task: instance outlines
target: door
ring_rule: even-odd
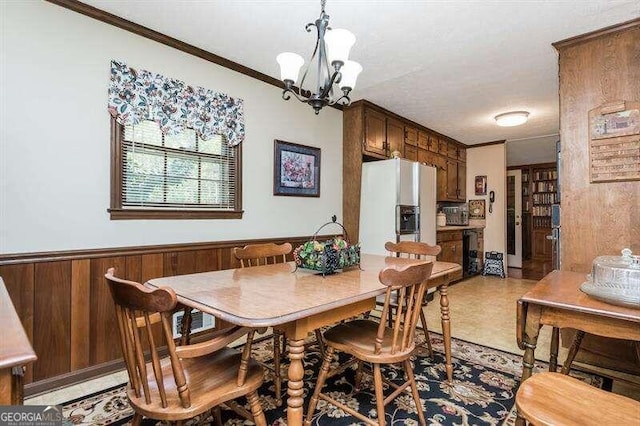
[[[458,165],[456,161],[450,160],[446,160],[447,167],[447,171],[446,198],[449,200],[458,200]]]
[[[507,264],[509,267],[522,268],[522,200],[521,195],[522,181],[521,170],[509,170],[507,173]]]
[[[466,163],[460,162],[458,164],[457,179],[458,177],[458,199],[461,201],[466,201]]]
[[[387,155],[393,153],[394,151],[398,151],[402,153],[402,149],[404,142],[404,128],[403,123],[397,120],[391,118],[387,118],[386,133],[386,138],[388,151]]]

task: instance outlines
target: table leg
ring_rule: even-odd
[[[522,382],[531,376],[535,361],[534,354],[541,325],[540,322],[541,311],[540,306],[532,305],[527,309],[526,323],[524,332],[523,345],[525,348],[523,359],[523,369],[521,379]]]
[[[303,389],[304,367],[302,361],[304,358],[304,339],[289,339],[289,354],[290,364],[288,372],[287,424],[290,426],[295,426],[302,425],[303,415]]]
[[[523,359],[523,369],[521,379],[521,383],[532,375],[532,370],[535,362],[534,353],[537,343],[539,332],[541,326],[540,322],[541,312],[540,306],[534,305],[530,305],[526,311],[525,326],[523,331],[522,342],[521,346],[525,348]],[[516,426],[525,426],[526,422],[518,413],[515,423]]]
[[[552,332],[550,351],[550,355],[549,370],[551,372],[556,372],[557,368],[557,359],[559,347],[559,327],[553,327]]]
[[[579,349],[582,341],[585,335],[585,331],[577,330],[573,341],[564,364],[561,370],[562,374],[568,375],[572,364]]]
[[[439,288],[440,295],[441,317],[445,355],[445,366],[447,377],[448,384],[453,384],[453,369],[451,357],[451,338],[450,315],[448,292],[448,280],[443,284]]]

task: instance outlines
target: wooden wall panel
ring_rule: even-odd
[[[34,264],[17,264],[15,265],[0,265],[0,275],[3,279],[13,304],[25,330],[27,336],[32,343],[33,341],[33,325],[34,303]],[[29,383],[33,381],[33,365],[28,365],[26,369],[24,378],[25,384]]]
[[[560,98],[560,137],[562,145],[562,164],[559,174],[561,186],[561,222],[562,226],[561,243],[561,269],[587,273],[591,269],[593,258],[602,255],[619,255],[622,249],[628,247],[636,254],[640,254],[640,182],[589,183],[589,140],[588,111],[605,103],[618,100],[640,101],[640,18],[616,28],[555,44],[559,54]],[[638,354],[633,343],[629,342],[587,335],[575,360],[637,374]],[[573,341],[573,333],[569,330],[562,330],[563,345],[567,346]]]
[[[150,279],[164,276],[233,268],[240,266],[232,254],[233,247],[270,242],[279,244],[288,241],[295,247],[311,237],[297,237],[155,246],[35,253],[0,255],[0,271],[27,334],[41,362],[37,366],[37,374],[34,380],[33,371],[36,366],[28,367],[25,377],[27,396],[122,368],[120,346],[112,299],[103,277],[109,267],[115,267],[118,276],[144,283]],[[333,235],[324,234],[316,238],[323,241]],[[222,321],[219,326],[226,326]]]
[[[70,332],[70,371],[76,370],[89,367],[90,361],[90,259],[78,260],[71,261],[71,309]]]
[[[603,36],[567,45],[559,45],[561,140],[562,144],[561,195],[562,250],[561,254],[562,270],[589,272],[593,259],[600,255],[619,255],[623,248],[628,247],[640,255],[640,182],[589,183],[588,111],[604,103],[619,100],[640,101],[640,19],[634,25],[626,25],[621,31],[608,33]]]
[[[91,290],[90,307],[90,358],[92,366],[98,364],[121,358],[121,349],[119,343],[118,328],[115,315],[115,308],[107,285],[104,276],[109,267],[115,267],[117,276],[121,276],[126,269],[126,257],[109,257],[107,258],[91,259],[90,286]]]
[[[71,311],[71,261],[66,261],[40,263],[35,265],[34,308],[34,324],[33,347],[39,359],[34,363],[34,381],[70,372],[70,333]]]

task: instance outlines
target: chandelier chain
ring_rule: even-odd
[[[325,12],[325,10],[326,0],[321,0],[321,11],[324,12]]]

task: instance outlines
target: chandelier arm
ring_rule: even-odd
[[[318,50],[319,43],[319,39],[316,39],[316,44],[308,65],[306,66],[305,71],[299,85],[300,89],[301,93],[302,92],[304,85],[304,83],[309,72],[309,70],[317,54]],[[310,23],[306,25],[307,32],[311,31],[310,27],[316,27],[316,23]]]
[[[292,94],[298,101],[305,103],[308,100],[306,98],[302,96],[297,94],[295,90],[286,88],[283,91],[282,98],[285,100],[290,100]]]
[[[337,99],[330,102],[329,105],[334,105],[338,103],[343,100],[346,100],[340,105],[346,106],[350,104],[351,102],[351,100],[348,94],[344,94],[338,98]]]
[[[323,90],[319,95],[321,98],[325,98],[332,90],[334,83],[335,82],[340,80],[341,75],[339,71],[335,71],[331,77],[331,78],[324,89]]]

